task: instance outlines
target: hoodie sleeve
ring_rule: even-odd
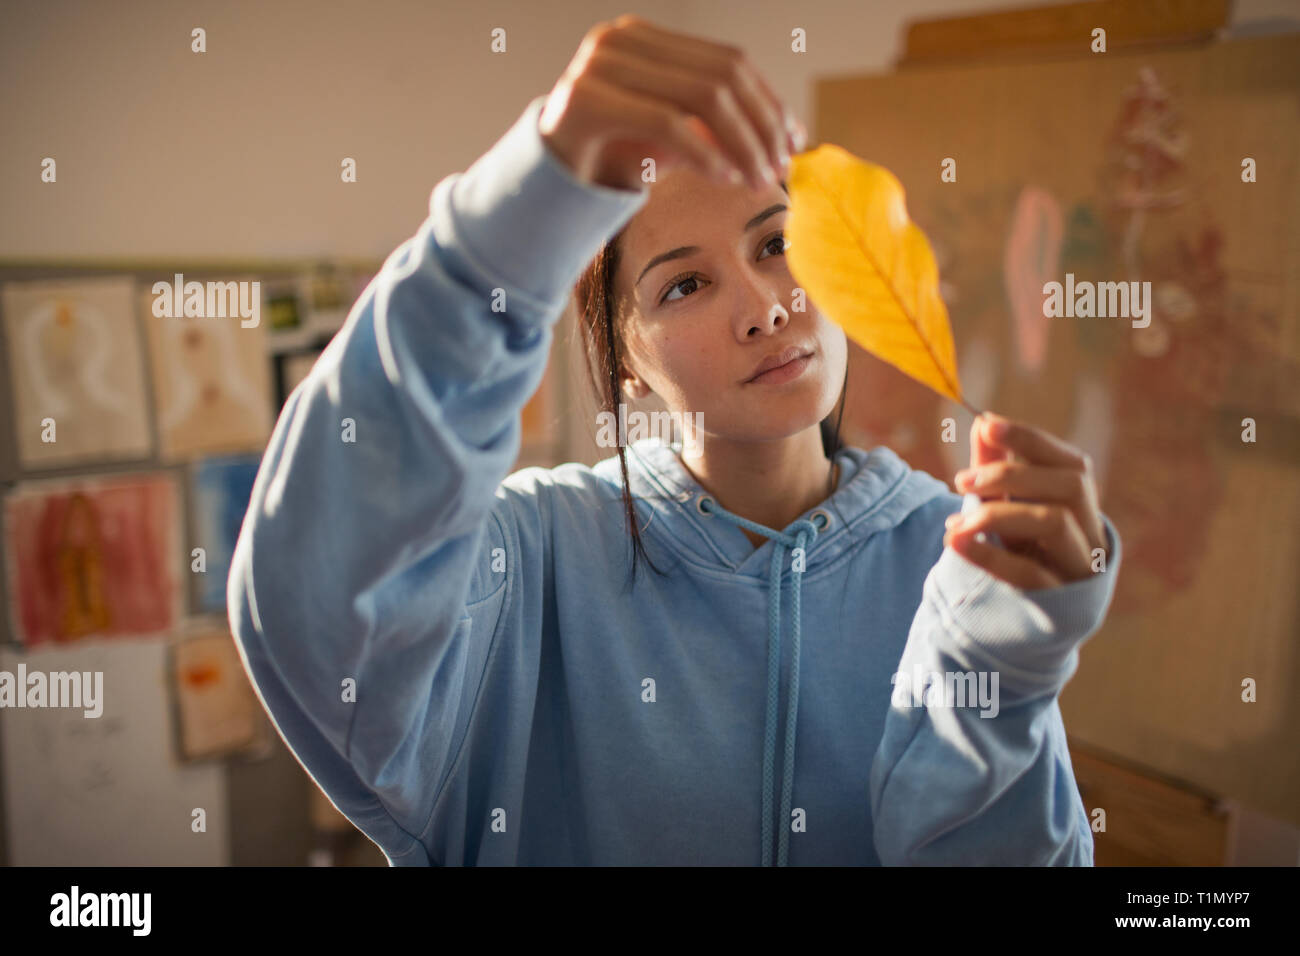
[[[1025,591],[996,578],[948,547],[928,574],[895,678],[894,695],[871,771],[870,790],[876,851],[885,865],[1093,865],[1093,844],[1090,825],[1075,781],[1058,700],[1060,690],[1077,669],[1079,646],[1100,627],[1112,598],[1121,559],[1121,539],[1104,515],[1109,557],[1105,570],[1056,588]]]
[[[283,738],[337,806],[394,858],[414,852],[465,733],[498,619],[505,577],[491,553],[508,539],[493,508],[497,488],[516,459],[521,439],[521,410],[542,380],[556,323],[579,275],[606,240],[644,203],[648,194],[582,184],[547,149],[536,126],[545,97],[539,95],[496,144],[464,172],[446,176],[432,190],[427,219],[386,261],[314,368],[285,404],[263,458],[232,561],[227,594],[231,628],[249,676]]]

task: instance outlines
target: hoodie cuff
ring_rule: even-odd
[[[1077,667],[1077,648],[1101,626],[1112,599],[1122,558],[1122,542],[1110,519],[1103,514],[1108,555],[1105,570],[1055,588],[1024,590],[999,579],[950,548],[945,548],[926,584],[944,625],[937,640],[948,645],[942,649],[958,657],[1003,670],[1003,682],[1009,679],[1029,691],[1063,686]]]
[[[577,179],[543,142],[538,124],[547,96],[532,99],[522,114],[500,139],[465,171],[448,176],[432,191],[430,210],[434,223],[449,223],[451,234],[438,236],[444,247],[453,249],[486,290],[499,287],[528,305],[530,314],[559,316],[576,281],[606,241],[648,200],[648,190],[632,191],[585,183]]]

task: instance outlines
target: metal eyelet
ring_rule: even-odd
[[[817,509],[810,517],[816,527],[821,531],[829,527],[831,519],[829,513],[822,509]],[[820,522],[817,520],[820,518]]]
[[[707,495],[699,495],[696,500],[696,507],[698,512],[705,516],[712,517],[713,515],[708,511],[704,509],[703,505],[706,500],[711,502],[713,500]]]

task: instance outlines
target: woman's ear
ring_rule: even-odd
[[[634,373],[630,373],[624,370],[621,380],[622,388],[625,393],[631,397],[638,399],[644,399],[650,392],[649,387]]]

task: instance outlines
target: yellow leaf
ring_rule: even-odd
[[[791,273],[821,313],[842,327],[848,337],[872,354],[947,397],[965,405],[958,378],[954,343],[946,307],[939,294],[937,264],[926,236],[907,216],[903,186],[888,169],[862,160],[832,143],[792,156],[789,179],[790,209],[785,230],[788,246],[786,257]]]

